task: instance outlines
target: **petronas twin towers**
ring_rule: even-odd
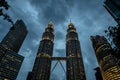
[[[80,47],[80,43],[78,37],[78,33],[77,35],[76,29],[72,23],[70,22],[68,26],[66,37],[66,57],[52,57],[53,53],[54,41],[54,26],[52,22],[51,21],[45,29],[45,31],[42,36],[42,40],[40,42],[39,48],[37,54],[34,65],[32,72],[29,73],[27,79],[28,80],[49,80],[50,78],[51,70],[51,66],[52,60],[65,60],[66,62],[66,79],[69,80],[86,80],[84,68],[84,64],[83,63],[81,51]]]

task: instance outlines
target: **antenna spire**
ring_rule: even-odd
[[[71,22],[71,17],[70,19],[70,24]]]

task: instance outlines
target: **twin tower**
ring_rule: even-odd
[[[78,33],[77,35],[76,29],[72,23],[70,22],[68,26],[66,37],[66,57],[52,57],[53,53],[54,41],[54,26],[52,22],[51,21],[45,29],[45,31],[42,36],[42,41],[41,39],[37,54],[34,65],[32,72],[29,72],[27,79],[28,80],[48,80],[50,79],[51,69],[51,64],[53,60],[59,60],[57,61],[64,60],[66,61],[66,79],[69,80],[86,80],[84,68],[84,64],[83,63],[81,51],[80,47],[80,43],[78,37]]]

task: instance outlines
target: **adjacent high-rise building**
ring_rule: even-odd
[[[17,20],[17,22],[12,26],[14,27],[11,27],[9,31],[2,41],[1,40],[0,47],[0,80],[16,80],[17,76],[19,71],[24,58],[24,57],[18,54],[18,52],[27,34],[27,32],[28,32],[24,23],[22,20]]]
[[[97,58],[100,69],[103,79],[104,80],[120,80],[120,67],[116,61],[117,60],[113,57],[112,53],[113,54],[112,48],[111,48],[110,44],[109,44],[104,36],[100,36],[98,35],[96,36],[91,36],[91,39],[95,53]]]
[[[76,29],[72,23],[70,21],[70,24],[68,26],[66,38],[66,54],[67,60],[66,64],[67,72],[66,71],[67,80],[86,80],[84,68],[84,64],[83,63],[81,51],[80,47],[80,43],[78,37],[78,33],[77,35]]]
[[[120,23],[120,0],[107,0],[104,2],[104,6],[111,15],[119,25]]]
[[[13,27],[11,27],[9,31],[2,41],[1,42],[2,46],[3,46],[8,49],[12,50],[17,53],[19,50],[27,34],[27,32],[28,32],[24,23],[22,20],[17,20],[15,24],[14,23]]]
[[[50,59],[53,53],[54,39],[54,27],[52,22],[50,22],[45,30],[45,31],[42,36],[42,40],[40,42],[39,48],[37,54],[34,65],[32,72],[30,72],[27,78],[27,80],[49,80],[50,78],[51,63],[51,59]]]
[[[0,46],[0,54],[4,54],[1,59],[0,64],[0,80],[16,80],[18,74],[23,61],[24,57],[11,50],[6,50],[4,47]]]

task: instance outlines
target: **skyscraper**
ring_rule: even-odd
[[[8,49],[12,50],[17,53],[19,50],[27,34],[27,32],[28,32],[24,23],[22,20],[17,20],[15,24],[14,23],[13,27],[11,27],[9,31],[2,41],[1,43],[2,45],[3,46]]]
[[[109,44],[104,36],[100,36],[96,35],[98,36],[91,36],[91,39],[95,53],[97,58],[100,69],[103,79],[104,80],[120,80],[120,65],[117,64],[119,63],[117,63],[115,58],[114,58],[112,54],[113,54],[112,48],[111,48],[110,44]]]
[[[37,54],[34,65],[32,72],[29,73],[31,74],[29,74],[27,79],[30,80],[49,80],[50,78],[51,63],[51,59],[50,59],[53,53],[54,38],[54,29],[53,24],[54,23],[50,22],[45,30],[45,31],[42,36],[42,40],[40,42],[39,48]]]
[[[23,61],[24,57],[18,54],[17,54],[27,34],[27,30],[25,25],[23,21],[21,20],[17,20],[17,22],[13,25],[14,26],[10,28],[10,30],[4,38],[0,44],[0,80],[16,80],[16,78],[20,69],[21,65]]]
[[[61,64],[60,60],[68,61],[66,63],[67,67],[65,68],[67,68],[66,77],[67,75],[66,79],[69,80],[86,80],[84,68],[84,65],[82,60],[82,56],[80,48],[80,44],[78,39],[78,35],[74,26],[70,21],[70,24],[68,26],[66,38],[66,52],[67,56],[65,57],[52,57],[53,52],[54,38],[54,33],[53,24],[54,23],[50,22],[45,30],[45,31],[42,36],[42,40],[41,40],[39,48],[37,54],[34,65],[32,72],[29,72],[28,77],[27,75],[27,80],[48,80],[50,79],[50,75],[51,65],[52,60],[57,60],[57,62],[53,68],[52,71],[54,70],[58,62],[60,62],[62,68],[63,68],[63,69],[65,73],[65,69],[63,67],[62,63]]]
[[[0,53],[1,55],[3,52],[4,56],[2,56],[2,58],[0,62],[0,80],[16,80],[18,74],[23,61],[24,57],[11,50],[7,50],[5,49],[5,51],[3,50],[4,48],[4,46],[3,49],[1,49],[2,46],[0,46]]]
[[[107,0],[104,2],[104,6],[111,15],[119,25],[120,23],[120,0]]]
[[[82,61],[82,56],[80,48],[80,43],[78,37],[78,35],[74,26],[70,21],[70,24],[68,26],[66,38],[66,55],[67,59],[66,66],[67,70],[66,77],[67,75],[67,80],[86,80],[84,68],[83,59]]]

